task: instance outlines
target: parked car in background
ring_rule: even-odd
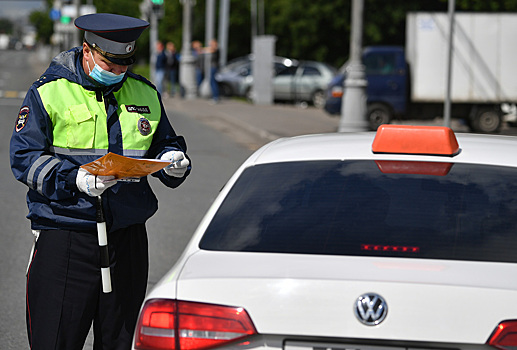
[[[401,111],[405,106],[406,88],[407,80],[403,49],[399,47],[387,47],[368,47],[364,50],[362,59],[365,70],[367,106],[366,117],[368,124],[370,130],[376,130],[380,125],[390,123],[395,115],[400,116]],[[337,115],[341,113],[343,95],[348,62],[340,68],[339,72],[330,82],[326,90],[326,99],[324,108],[326,112],[333,115]]]
[[[215,77],[216,81],[218,82],[220,91],[223,96],[246,96],[247,89],[252,81],[252,66],[253,54],[240,57],[232,60],[218,71]],[[278,56],[274,56],[274,75],[292,65],[297,63],[297,62],[288,58]]]
[[[337,74],[331,80],[328,85],[325,92],[325,103],[324,110],[328,113],[332,115],[337,115],[341,114],[342,103],[342,99],[344,94],[344,83],[346,76],[346,69],[348,65],[347,61],[339,70]]]
[[[220,93],[224,96],[238,96],[243,79],[250,74],[251,70],[251,59],[252,55],[245,56],[239,57],[230,61],[223,67],[219,69],[215,76],[216,81],[218,82]]]
[[[324,108],[326,99],[325,92],[329,83],[338,72],[335,68],[325,63],[313,61],[300,61],[299,63],[295,63],[277,73],[273,80],[273,97],[275,101],[283,101],[307,104],[311,104],[317,108]],[[252,79],[245,80],[245,93],[248,98],[252,100]]]
[[[454,134],[449,127],[382,125],[376,133],[342,133],[302,136],[277,140],[256,151],[232,176],[206,214],[176,264],[146,296],[136,327],[134,349],[200,350],[210,348],[241,350],[408,350],[422,349],[445,350],[509,350],[517,348],[517,214],[517,158],[510,150],[517,148],[517,138],[497,135]]]

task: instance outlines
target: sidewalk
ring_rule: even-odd
[[[252,150],[256,150],[261,146],[275,139],[306,134],[336,132],[339,124],[339,116],[330,116],[323,111],[310,106],[305,108],[290,104],[278,104],[267,106],[259,106],[243,101],[235,99],[223,99],[219,104],[212,104],[209,100],[203,99],[186,100],[175,97],[163,99],[164,106],[169,113],[179,112],[185,114],[202,122],[228,135],[236,141]]]
[[[169,113],[182,113],[198,120],[226,134],[235,141],[245,146],[251,150],[255,150],[265,144],[278,138],[296,136],[306,134],[337,132],[341,117],[340,115],[332,116],[323,111],[310,106],[303,108],[293,104],[256,105],[237,99],[225,99],[215,105],[206,99],[185,100],[177,98],[164,98],[163,103]],[[443,125],[443,118],[437,118],[430,120],[393,120],[392,124],[429,125]],[[468,132],[468,128],[460,120],[452,119],[451,128],[456,132]]]

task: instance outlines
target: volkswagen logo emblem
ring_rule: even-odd
[[[387,304],[383,298],[379,295],[374,293],[368,293],[360,296],[356,301],[354,307],[355,314],[359,321],[364,324],[368,326],[374,326],[380,324],[385,318],[387,314],[388,310]]]

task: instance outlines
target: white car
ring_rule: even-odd
[[[180,259],[147,296],[140,315],[134,339],[134,349],[165,349],[188,350],[211,348],[253,350],[338,350],[493,349],[508,350],[517,348],[517,155],[517,138],[491,135],[457,134],[445,127],[382,125],[376,133],[347,133],[303,136],[274,141],[254,153],[235,173],[208,211]]]
[[[253,81],[252,68],[253,55],[251,54],[246,56],[240,57],[233,60],[216,72],[215,78],[218,83],[222,96],[246,96],[247,91],[252,84]],[[299,64],[298,62],[285,57],[275,56],[273,59],[274,74],[275,76],[280,72],[293,65]]]
[[[312,61],[291,61],[289,64],[285,63],[284,69],[280,69],[275,65],[276,74],[272,81],[273,97],[275,101],[284,101],[297,102],[306,105],[310,103],[317,108],[325,108],[326,98],[325,91],[337,72],[335,68],[325,63]],[[249,75],[243,82],[241,86],[241,91],[249,100],[253,100],[253,76]]]

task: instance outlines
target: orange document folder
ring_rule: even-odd
[[[115,154],[111,152],[92,162],[82,165],[82,168],[95,175],[108,176],[113,175],[116,179],[137,178],[146,176],[160,170],[170,164],[170,161],[166,161],[154,159],[136,159]]]

